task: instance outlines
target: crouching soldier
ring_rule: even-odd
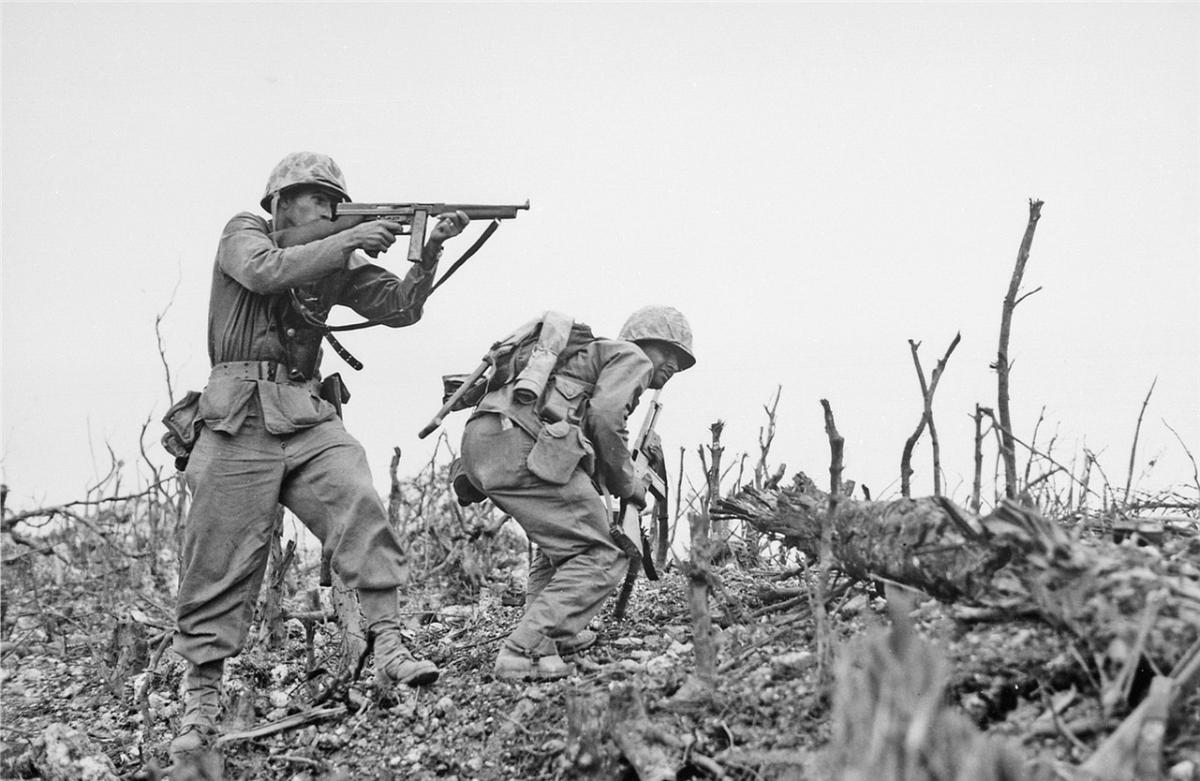
[[[601,493],[606,492],[644,508],[646,486],[636,476],[629,449],[627,420],[645,389],[661,389],[673,375],[694,365],[691,328],[682,314],[669,306],[649,306],[634,312],[615,339],[594,338],[557,359],[551,378],[535,403],[523,398],[519,380],[488,390],[466,424],[461,451],[461,468],[469,483],[519,523],[539,551],[530,569],[525,612],[502,646],[493,666],[496,677],[504,679],[553,679],[565,677],[572,669],[561,657],[594,644],[596,634],[586,628],[627,571],[628,559],[609,535],[612,519]]]
[[[373,632],[376,674],[384,683],[428,684],[439,676],[435,664],[413,657],[401,639],[396,588],[404,577],[404,555],[374,486],[362,445],[346,431],[332,401],[319,397],[322,325],[332,305],[345,305],[364,316],[397,328],[417,322],[432,285],[443,241],[460,233],[468,221],[462,212],[444,216],[432,230],[422,258],[401,277],[363,259],[355,250],[376,254],[390,248],[402,226],[390,221],[331,221],[334,204],[350,200],[342,172],[329,156],[300,152],[285,157],[270,174],[261,206],[273,219],[240,212],[224,227],[215,258],[208,323],[208,341],[212,370],[196,411],[203,424],[185,469],[193,501],[185,525],[174,648],[186,661],[183,726],[170,751],[177,756],[202,747],[215,735],[224,660],[242,651],[267,562],[276,505],[284,504],[321,540],[324,557],[349,587],[356,588],[369,632]],[[306,240],[286,245],[274,232],[304,227]],[[304,311],[295,306],[296,295],[307,304]]]

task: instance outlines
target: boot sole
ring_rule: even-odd
[[[493,675],[498,679],[506,681],[545,681],[560,680],[568,677],[574,671],[573,667],[569,666],[560,673],[546,673],[535,667],[516,669],[493,669]]]
[[[436,681],[440,675],[440,670],[430,664],[400,677],[393,677],[386,673],[376,672],[376,684],[385,688],[398,685],[407,685],[413,687],[428,685]]]
[[[569,677],[569,673],[557,674],[550,675],[540,674],[532,671],[523,673],[494,673],[495,677],[501,680],[511,682],[517,682],[548,681],[561,680]]]
[[[413,687],[428,685],[434,683],[439,677],[439,671],[435,670],[419,672],[399,682],[407,685]]]

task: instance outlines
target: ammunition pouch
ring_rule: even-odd
[[[579,423],[585,419],[587,407],[594,388],[593,384],[565,374],[555,374],[549,381],[536,410],[539,417],[544,420],[551,421],[564,420],[573,423]]]
[[[185,470],[192,450],[195,445],[204,422],[199,413],[200,392],[188,391],[185,396],[170,407],[162,420],[167,429],[161,440],[164,449],[174,457],[176,469],[180,471]]]

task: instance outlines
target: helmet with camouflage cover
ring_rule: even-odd
[[[620,330],[619,339],[635,342],[653,340],[669,343],[680,351],[682,360],[680,370],[688,369],[695,363],[692,332],[690,325],[684,315],[672,307],[659,305],[641,307],[630,316]]]
[[[343,173],[338,165],[327,155],[311,152],[295,152],[288,155],[277,164],[269,175],[264,195],[260,202],[263,210],[271,212],[273,197],[289,188],[300,185],[312,185],[322,187],[338,197],[339,202],[350,200]]]

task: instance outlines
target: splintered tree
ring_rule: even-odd
[[[1020,247],[1008,290],[1003,303],[997,357],[994,367],[998,376],[998,398],[997,409],[1000,421],[1001,452],[1005,468],[1005,494],[1010,500],[1017,497],[1017,471],[1013,427],[1009,403],[1010,399],[1009,388],[1010,377],[1009,344],[1013,312],[1019,303],[1040,290],[1040,287],[1022,295],[1018,295],[1025,268],[1043,203],[1039,200],[1030,199],[1028,223]]]
[[[905,497],[911,496],[910,478],[913,473],[911,465],[911,456],[917,442],[926,428],[929,428],[933,463],[933,495],[941,495],[941,482],[940,449],[932,412],[932,401],[938,385],[950,356],[961,340],[961,334],[956,334],[944,355],[937,363],[927,383],[918,354],[920,343],[910,339],[909,343],[922,394],[923,410],[919,423],[915,431],[906,442],[903,450],[900,469],[901,481],[901,494]]]

